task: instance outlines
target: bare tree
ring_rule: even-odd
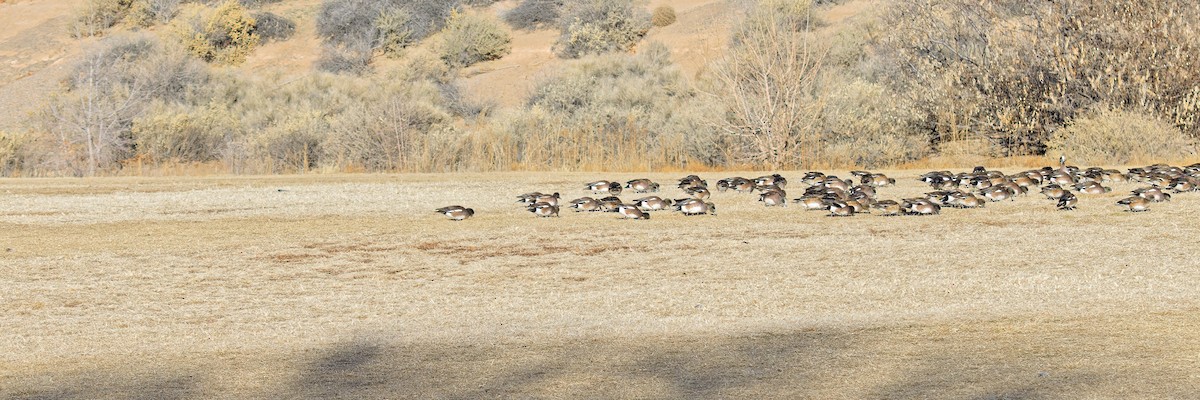
[[[724,132],[740,139],[742,160],[774,168],[798,165],[810,155],[805,148],[816,136],[814,129],[822,107],[820,97],[816,92],[826,50],[814,43],[809,33],[810,19],[809,10],[793,7],[780,10],[780,1],[767,1],[752,7],[737,33],[731,48],[713,67],[712,75],[717,86],[708,93],[727,108],[727,112],[715,125]]]

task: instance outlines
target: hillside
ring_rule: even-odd
[[[467,1],[241,0],[199,2],[87,0],[12,0],[0,3],[0,79],[0,176],[137,174],[182,166],[232,173],[396,171],[776,169],[786,168],[993,165],[1040,165],[1064,155],[1083,163],[1110,164],[1194,161],[1200,127],[1200,55],[1200,4],[1176,1],[1114,8],[1111,0],[1078,0],[1067,13],[1046,4],[1009,1],[1003,7],[964,0],[943,0],[936,4],[874,0],[686,0],[557,2],[542,0]],[[553,13],[547,20],[528,20],[531,10]],[[71,77],[86,64],[89,77]]]

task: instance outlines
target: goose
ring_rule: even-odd
[[[454,205],[439,208],[434,211],[445,216],[449,219],[455,221],[461,221],[471,217],[474,215],[474,210],[470,208],[466,208],[461,206]]]

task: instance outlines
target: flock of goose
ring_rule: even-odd
[[[1172,193],[1200,191],[1200,163],[1181,167],[1159,164],[1122,171],[1094,167],[1084,169],[1065,165],[1065,159],[1060,159],[1059,168],[1045,167],[1009,175],[977,166],[970,172],[932,171],[918,177],[933,189],[921,197],[887,200],[877,199],[877,189],[894,185],[896,181],[883,174],[866,171],[851,171],[853,178],[844,179],[819,172],[808,172],[799,181],[807,185],[801,196],[791,200],[806,210],[824,210],[831,216],[845,217],[874,210],[880,215],[938,215],[942,208],[980,208],[991,202],[1011,200],[1035,190],[1055,202],[1059,210],[1074,210],[1078,205],[1078,194],[1104,194],[1112,191],[1110,183],[1135,182],[1145,185],[1132,191],[1133,195],[1115,202],[1131,212],[1149,211],[1150,204],[1169,201]],[[634,179],[624,183],[604,180],[587,183],[584,187],[598,197],[585,196],[563,204],[577,212],[614,212],[627,219],[649,219],[651,212],[671,209],[684,215],[716,215],[716,205],[710,201],[712,192],[707,181],[695,174],[679,179],[677,187],[689,197],[674,199],[651,195],[627,202],[617,196],[628,191],[641,194],[659,192],[660,185],[648,179]],[[786,207],[788,203],[788,180],[778,173],[754,178],[732,177],[719,180],[713,188],[719,192],[758,193],[758,201],[769,207],[777,206]],[[522,203],[528,211],[539,217],[558,217],[562,202],[560,193],[531,192],[517,196],[517,202]],[[473,209],[455,205],[434,210],[451,220],[460,221],[471,217],[476,213]]]

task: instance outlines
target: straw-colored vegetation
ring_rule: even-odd
[[[714,193],[720,215],[689,217],[659,211],[646,221],[621,220],[609,213],[563,213],[561,218],[536,218],[513,202],[513,195],[529,191],[560,191],[567,198],[585,195],[583,183],[597,179],[628,180],[645,175],[624,173],[325,175],[278,177],[32,179],[0,180],[0,283],[0,397],[9,398],[397,398],[476,397],[965,398],[1186,398],[1200,390],[1195,371],[1200,351],[1200,280],[1194,250],[1198,229],[1190,220],[1200,205],[1200,195],[1183,194],[1144,213],[1126,213],[1113,203],[1135,184],[1114,184],[1114,193],[1082,197],[1078,211],[1062,212],[1036,194],[974,210],[945,209],[940,216],[835,218],[794,208],[765,208],[751,195]],[[888,171],[900,185],[879,190],[882,198],[908,197],[928,189],[914,180],[919,171]],[[479,214],[463,222],[448,221],[431,210],[451,203],[473,207]],[[668,183],[679,174],[649,174],[655,181]],[[680,196],[669,183],[661,195]],[[711,181],[725,174],[700,174]]]
[[[1073,159],[1109,164],[1159,160],[1182,161],[1195,156],[1200,107],[1199,42],[1200,3],[1179,0],[1131,4],[1109,0],[1069,0],[1036,4],[1018,0],[852,1],[769,0],[720,2],[723,27],[721,48],[686,74],[676,65],[698,56],[643,37],[690,32],[702,7],[678,7],[635,0],[388,1],[323,0],[298,13],[299,22],[268,12],[264,1],[86,0],[73,28],[77,36],[100,36],[74,70],[77,74],[28,119],[21,143],[8,141],[4,173],[28,175],[93,175],[138,173],[141,169],[201,162],[236,174],[311,171],[477,171],[527,169],[642,169],[850,167],[874,168],[938,162],[929,160],[1033,159],[1065,153]],[[556,66],[522,76],[528,83],[518,99],[499,107],[474,88],[508,56],[554,51]],[[301,31],[320,53],[307,72],[269,74],[208,64],[238,64],[267,43],[285,42]],[[545,36],[544,48],[513,50],[514,35],[500,20],[524,38]],[[155,82],[189,82],[183,95],[166,98]],[[207,63],[182,69],[177,47]],[[133,47],[126,29],[175,34],[139,34]],[[534,69],[546,60],[503,67]],[[156,71],[153,80],[126,71]]]

